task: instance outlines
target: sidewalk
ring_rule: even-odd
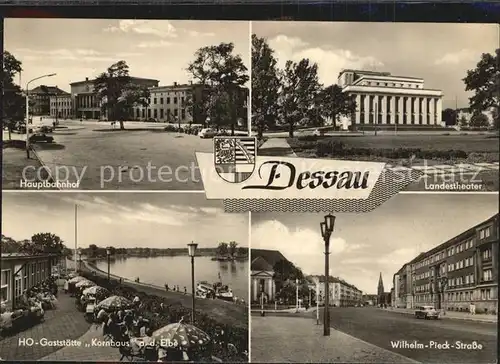
[[[258,149],[258,155],[263,156],[272,156],[293,157],[297,157],[297,156],[292,149],[285,138],[275,138],[271,137]]]
[[[449,319],[464,320],[480,322],[486,322],[495,323],[499,321],[497,315],[487,314],[480,314],[472,315],[469,313],[464,312],[446,311],[446,315],[440,315],[440,319]],[[401,314],[414,315],[414,309],[392,308],[386,309],[381,309],[387,311]]]
[[[327,337],[323,336],[323,326],[315,324],[314,320],[304,318],[282,317],[257,317],[253,316],[252,323],[251,362],[294,362],[309,363],[314,362],[337,363],[353,363],[357,362],[368,363],[419,363],[406,357],[381,348],[331,328],[331,335]]]

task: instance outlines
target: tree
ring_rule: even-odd
[[[218,256],[227,256],[228,252],[229,252],[229,248],[227,243],[223,242],[220,242],[216,250],[217,257]]]
[[[149,99],[150,95],[149,90],[145,87],[133,84],[129,75],[129,68],[125,61],[119,61],[108,68],[107,70],[94,80],[94,89],[96,93],[97,102],[100,103],[102,112],[106,112],[110,121],[119,121],[121,130],[124,130],[124,121],[130,117],[133,107],[139,105],[145,107],[149,105]]]
[[[20,253],[21,252],[32,255],[49,254],[54,254],[59,256],[63,256],[66,248],[63,243],[60,237],[54,234],[50,233],[37,233],[32,236],[30,240],[24,240],[20,249]]]
[[[475,69],[467,71],[467,75],[463,80],[466,86],[465,90],[474,92],[473,96],[469,98],[470,108],[476,112],[481,112],[490,108],[494,109],[495,120],[493,124],[498,127],[498,125],[500,98],[500,66],[500,48],[495,50],[495,54],[483,53],[480,60],[477,64]]]
[[[189,64],[187,70],[193,79],[198,83],[208,88],[208,92],[205,93],[204,100],[199,100],[206,103],[205,108],[207,110],[214,109],[216,120],[229,120],[231,127],[231,134],[234,135],[234,129],[238,113],[236,108],[237,95],[248,80],[247,69],[240,55],[234,55],[234,43],[220,43],[219,45],[202,47],[195,52],[195,60]],[[222,97],[227,97],[229,102],[227,102],[227,115],[224,117],[218,113],[226,110],[220,108],[220,104],[211,99]]]
[[[234,257],[237,251],[237,247],[238,245],[235,241],[231,241],[229,244],[228,248],[229,250],[229,254],[232,256],[230,257]]]
[[[471,118],[469,125],[472,127],[477,128],[485,128],[489,126],[489,121],[487,116],[483,113],[475,113]]]
[[[278,115],[278,102],[280,87],[280,75],[277,64],[277,60],[274,56],[274,51],[269,45],[265,39],[253,34],[252,37],[252,86],[252,117],[257,129],[258,138],[262,139],[265,128],[276,122]]]
[[[311,118],[315,113],[315,103],[320,87],[317,71],[318,67],[316,63],[312,63],[307,59],[303,59],[297,63],[288,60],[282,73],[282,81],[280,106],[283,119],[285,123],[289,125],[289,136],[293,138],[295,126],[299,123],[303,125],[310,122]]]
[[[17,241],[13,239],[2,234],[1,237],[1,249],[0,253],[5,254],[12,253],[16,253],[20,252],[21,246],[21,244]]]
[[[93,258],[98,256],[98,247],[94,244],[90,244],[88,249],[88,253],[90,258]]]
[[[25,116],[25,110],[26,100],[23,94],[21,87],[14,82],[15,77],[22,72],[22,63],[18,60],[8,51],[4,51],[2,55],[3,71],[3,99],[2,112],[3,124],[7,126],[9,133],[9,140],[11,140],[11,133],[17,121],[22,121]]]
[[[458,124],[457,123],[457,115],[458,117],[456,110],[454,110],[450,108],[446,108],[442,113],[442,120],[446,123],[444,124],[450,126]]]
[[[349,116],[356,111],[356,105],[355,96],[343,92],[341,87],[337,85],[330,85],[319,92],[319,100],[321,113],[324,118],[330,118],[332,122],[335,128],[338,117],[343,116]]]
[[[469,123],[469,122],[464,114],[460,118],[458,123],[461,128],[468,127]]]

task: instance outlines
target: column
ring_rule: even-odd
[[[406,124],[411,125],[411,105],[413,97],[407,97],[406,104]]]
[[[442,98],[440,97],[437,102],[437,108],[436,112],[437,116],[436,115],[437,120],[436,121],[436,125],[442,126]]]
[[[365,113],[364,124],[369,124],[370,110],[370,95],[368,94],[366,94],[364,103]]]
[[[420,105],[421,99],[420,97],[416,97],[415,100],[415,111],[414,109],[415,115],[415,124],[418,125],[420,124]]]
[[[436,124],[435,115],[435,111],[434,113],[435,108],[434,101],[432,98],[429,98],[429,105],[430,107],[428,111],[429,115],[429,122],[428,120],[429,125],[434,125]]]
[[[360,114],[361,106],[360,107],[361,99],[361,95],[357,94],[356,97],[356,105],[355,120],[351,120],[351,125],[358,124],[359,124],[360,118],[361,112]]]
[[[390,124],[395,124],[396,118],[396,96],[392,95],[391,97],[390,106],[390,115],[389,113],[390,121],[389,119]]]
[[[425,97],[423,98],[422,99],[422,115],[423,113],[422,121],[423,125],[428,125],[427,110],[427,98]]]
[[[403,124],[403,115],[404,107],[403,109],[404,100],[403,96],[399,96],[398,107],[399,125]]]
[[[387,124],[388,122],[387,117],[388,119],[387,108],[387,96],[383,95],[385,96],[382,96],[382,101],[380,107],[382,108],[381,111],[381,124]]]

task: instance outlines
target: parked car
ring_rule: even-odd
[[[44,126],[39,127],[36,131],[40,133],[52,133],[53,130],[52,127],[46,125],[42,125]]]
[[[217,132],[213,129],[207,128],[205,128],[201,130],[198,135],[201,138],[212,138],[217,135]]]
[[[54,138],[43,133],[37,133],[39,134],[35,134],[31,135],[29,139],[30,143],[37,143],[41,142],[52,143],[54,142]]]
[[[434,308],[434,306],[417,306],[415,310],[415,318],[432,319],[439,319],[439,311]]]

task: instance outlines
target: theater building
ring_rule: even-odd
[[[341,120],[345,127],[349,127],[353,129],[362,129],[367,127],[394,128],[400,126],[407,128],[413,126],[442,127],[442,100],[443,94],[441,90],[428,89],[424,87],[424,80],[420,78],[401,76],[394,76],[387,72],[379,72],[347,69],[340,72],[338,79],[338,85],[347,93],[355,98],[357,107],[355,112],[349,117]]]
[[[52,266],[57,265],[57,256],[51,255],[28,255],[17,253],[2,253],[0,259],[1,275],[0,298],[0,303],[8,309],[12,309],[15,305],[16,299],[22,296],[25,291],[43,281],[51,275]]]
[[[394,289],[397,296],[395,300],[396,304],[402,307],[412,308],[419,305],[433,305],[437,308],[446,310],[467,311],[471,303],[475,304],[477,313],[496,313],[498,302],[498,260],[499,238],[499,214],[467,230],[459,235],[424,253],[404,265],[394,276]]]
[[[105,115],[101,115],[101,106],[97,99],[94,89],[94,80],[90,80],[87,77],[85,80],[71,83],[71,94],[73,106],[75,113],[75,117],[85,119],[95,119],[99,120],[105,118]],[[159,82],[160,81],[151,79],[135,77],[130,77],[130,82],[136,85],[149,88],[158,86]]]
[[[63,92],[63,94],[51,96],[50,99],[50,115],[52,118],[67,119],[74,117],[73,107],[73,103],[72,98],[70,93]]]
[[[259,303],[263,295],[265,302],[274,302],[276,297],[276,290],[275,273],[274,268],[279,261],[288,260],[279,251],[275,250],[255,249],[251,249],[251,303]]]

